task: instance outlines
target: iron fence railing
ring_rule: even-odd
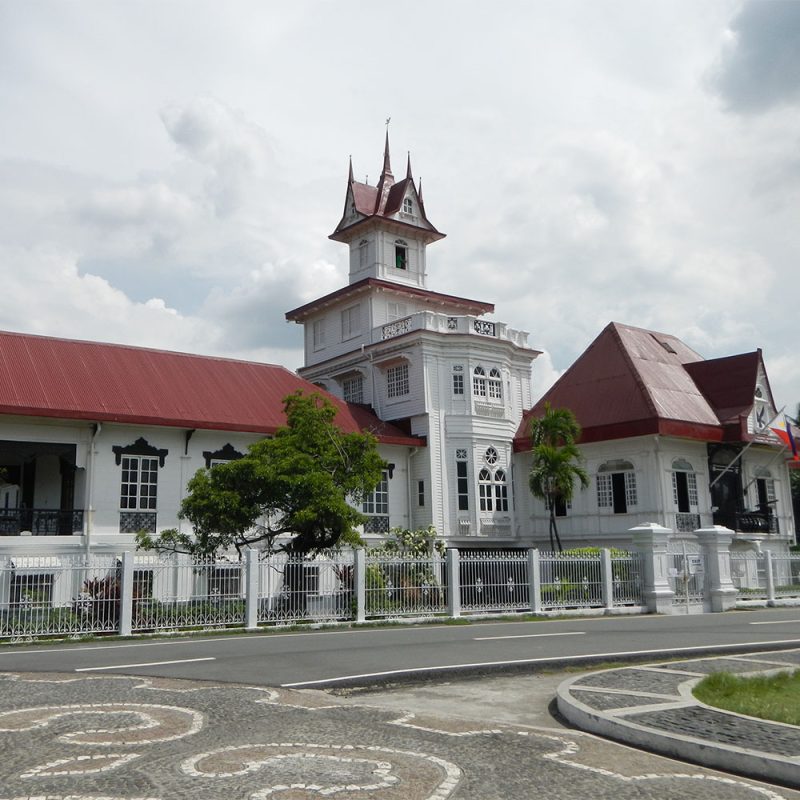
[[[642,554],[636,553],[630,553],[625,555],[611,554],[613,601],[613,606],[638,606],[644,604],[644,594],[643,577],[644,571]]]
[[[83,525],[84,513],[82,509],[63,510],[55,509],[31,509],[0,509],[0,535],[18,535],[23,532],[29,531],[33,535],[70,535],[83,531]]]
[[[397,557],[382,555],[367,555],[365,562],[365,613],[367,618],[379,618],[444,614],[448,611],[445,562],[443,558],[434,556],[419,558]]]
[[[459,576],[462,610],[470,612],[499,611],[522,611],[530,609],[530,595],[527,550],[492,551],[464,550],[460,553]]]

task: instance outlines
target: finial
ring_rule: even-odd
[[[421,205],[423,205],[422,179],[421,176],[418,180],[418,200]]]
[[[412,179],[413,177],[411,167],[410,155],[410,151],[407,151],[407,166],[406,179]]]
[[[353,167],[352,160],[352,155],[350,155],[349,158],[349,174],[348,179],[349,183],[353,183],[354,181]]]
[[[383,164],[382,175],[390,175],[391,171],[389,149],[388,129],[389,123],[391,118],[387,118],[386,123],[385,145],[384,154],[384,159]]]

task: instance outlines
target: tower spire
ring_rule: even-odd
[[[354,180],[353,166],[352,161],[352,154],[349,158],[349,165],[348,184],[352,184]]]
[[[390,121],[389,117],[386,122],[386,126],[385,143],[383,165],[382,173],[381,177],[387,176],[392,176],[390,161],[389,141],[388,134],[388,126]]]
[[[409,180],[413,179],[411,167],[410,152],[408,150],[407,161],[406,179]]]

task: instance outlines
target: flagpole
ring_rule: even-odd
[[[719,474],[709,485],[709,490],[711,490],[716,484],[733,466],[756,441],[753,438]],[[769,429],[774,421],[784,412],[785,406],[773,416],[773,417],[761,430]]]
[[[788,445],[782,442],[781,448],[767,464],[764,469],[767,469],[772,466],[783,453],[788,449]],[[758,476],[754,476],[746,485],[743,490],[743,494],[747,495],[746,494],[750,486],[757,480]]]

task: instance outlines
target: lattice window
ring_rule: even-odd
[[[599,508],[609,508],[613,506],[613,498],[611,474],[598,474],[596,477],[597,499]]]
[[[491,368],[487,382],[488,396],[489,400],[502,400],[502,380],[500,372],[497,368]]]
[[[155,510],[157,506],[157,484],[159,459],[154,457],[138,456],[122,456],[121,463],[122,468],[121,481],[120,508],[124,510]]]
[[[343,381],[343,397],[345,402],[356,403],[364,403],[363,388],[363,376],[357,375]]]
[[[625,492],[626,504],[629,506],[633,506],[637,504],[637,493],[636,476],[634,472],[625,472]]]
[[[364,514],[373,515],[388,515],[389,511],[388,480],[388,471],[383,471],[381,480],[373,491],[363,502],[362,510]]]
[[[473,373],[473,394],[477,397],[482,398],[486,398],[487,394],[487,387],[486,374],[484,368],[480,366],[475,366]]]
[[[407,214],[413,214],[413,204],[410,198],[406,197],[403,201],[403,212]]]
[[[410,389],[409,380],[409,369],[407,364],[403,364],[391,367],[387,371],[387,397],[392,398],[409,394]]]
[[[488,468],[482,468],[478,476],[479,498],[479,506],[481,511],[508,511],[508,502],[506,478],[504,470],[498,469],[492,474]]]

